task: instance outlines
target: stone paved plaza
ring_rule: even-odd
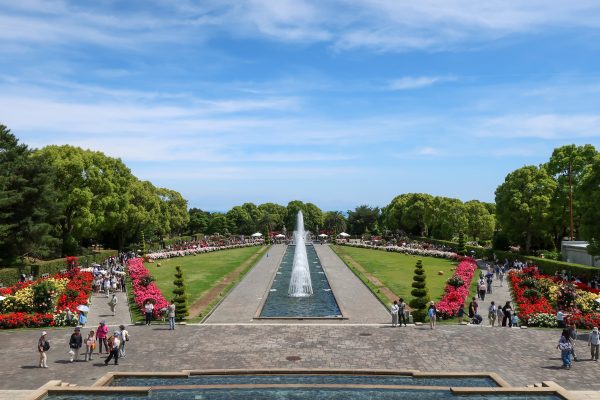
[[[130,327],[132,339],[128,344],[128,357],[120,362],[119,366],[104,366],[103,359],[97,357],[91,362],[68,363],[67,344],[71,330],[50,329],[48,336],[53,346],[49,354],[49,369],[37,368],[36,344],[39,331],[0,331],[0,351],[3,360],[0,366],[0,389],[30,389],[39,387],[52,378],[80,385],[89,385],[108,371],[178,371],[184,369],[327,368],[415,369],[423,371],[482,371],[497,372],[512,385],[525,385],[552,379],[569,390],[600,390],[600,364],[588,360],[576,362],[570,372],[560,369],[561,362],[556,345],[559,331],[547,330],[497,328],[450,325],[440,326],[433,331],[426,327],[391,328],[387,326],[367,325],[229,325],[214,325],[181,326],[173,332],[160,325]],[[580,356],[588,355],[587,344],[579,341]],[[287,357],[301,357],[296,361],[290,361]]]

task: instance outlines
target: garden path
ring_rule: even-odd
[[[127,325],[131,323],[131,318],[128,306],[127,292],[116,291],[117,303],[114,317],[108,304],[109,298],[107,298],[105,293],[93,293],[91,298],[92,302],[88,316],[86,327],[93,328],[98,327],[100,320],[105,320],[108,326],[117,326],[121,324]]]
[[[483,318],[483,325],[488,326],[490,325],[488,317],[488,310],[492,300],[497,305],[504,306],[506,301],[510,301],[513,308],[516,306],[512,302],[512,296],[509,287],[510,286],[506,275],[503,281],[502,286],[500,286],[500,281],[494,276],[492,286],[492,293],[485,296],[485,300],[477,300],[479,307],[478,312]],[[477,260],[479,268],[475,273],[475,279],[479,280],[480,272],[483,272],[484,276],[487,272],[485,262],[481,260]],[[468,305],[471,299],[467,299],[466,305]],[[464,311],[468,311],[467,306]]]

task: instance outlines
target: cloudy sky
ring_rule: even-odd
[[[0,0],[0,122],[31,147],[68,143],[122,158],[138,177],[182,192],[192,206],[219,211],[246,201],[286,203],[295,199],[310,201],[327,210],[346,210],[359,204],[386,205],[397,193],[414,192],[493,201],[495,188],[513,168],[546,161],[554,147],[570,143],[600,145],[600,3],[595,0],[490,0],[486,1],[456,0],[300,0],[108,1]]]

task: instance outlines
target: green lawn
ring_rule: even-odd
[[[264,250],[263,247],[248,247],[238,249],[226,250],[189,256],[160,260],[154,263],[145,263],[145,265],[155,279],[155,282],[167,300],[170,300],[173,296],[172,292],[174,288],[173,284],[175,271],[175,266],[181,266],[186,284],[188,300],[190,305],[204,293],[209,290],[226,276],[259,251]]]
[[[391,252],[342,246],[333,246],[334,251],[343,258],[348,256],[361,265],[365,270],[376,278],[399,297],[403,297],[408,302],[413,298],[410,294],[416,261],[421,258],[426,273],[427,281],[430,298],[436,301],[440,299],[443,294],[447,279],[452,276],[452,270],[457,264],[452,261],[438,258],[414,256]],[[439,275],[438,271],[444,271],[443,275]]]

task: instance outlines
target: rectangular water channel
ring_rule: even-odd
[[[276,273],[266,300],[260,313],[260,318],[342,318],[342,314],[315,249],[313,245],[306,245],[307,256],[312,283],[313,295],[309,297],[288,297],[288,291],[292,270],[295,245],[288,246]]]
[[[230,385],[249,384],[254,385],[277,384],[312,385],[316,384],[323,385],[331,384],[364,385],[429,386],[460,387],[498,387],[497,383],[489,377],[429,377],[398,375],[334,375],[318,374],[312,375],[286,374],[280,375],[270,374],[268,375],[194,375],[187,377],[137,377],[133,376],[123,377],[116,377],[111,381],[110,386],[129,387],[170,386],[197,385]]]

